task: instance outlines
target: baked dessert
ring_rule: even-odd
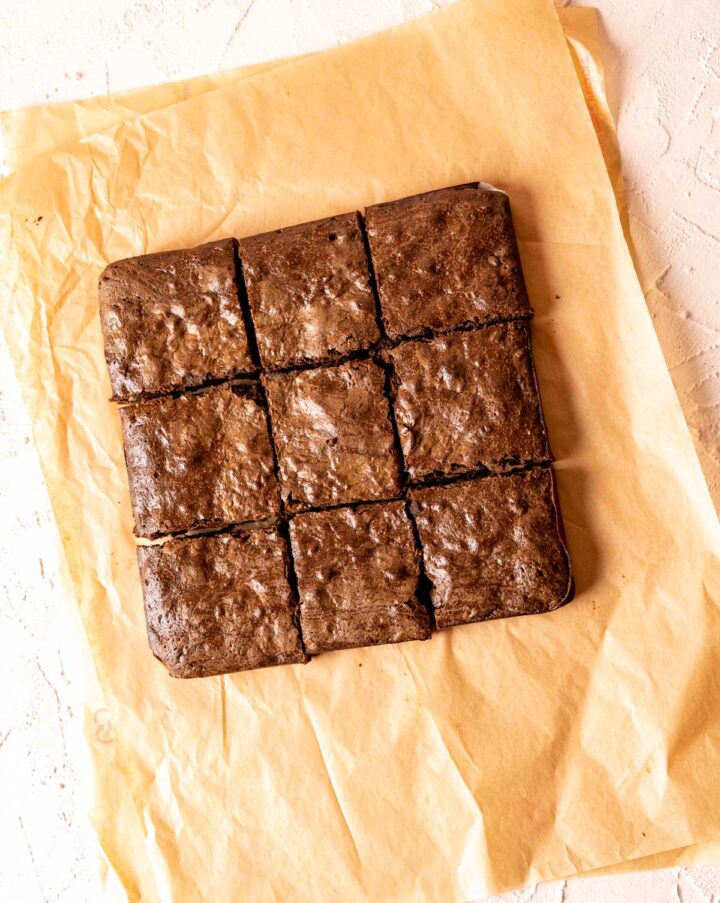
[[[460,326],[476,326],[499,320],[530,317],[531,311],[523,279],[508,197],[503,191],[485,188],[476,183],[435,191],[368,208],[365,215],[367,233],[379,295],[383,324],[391,340],[431,332],[444,332]]]
[[[273,665],[306,662],[296,621],[296,611],[288,577],[288,558],[285,544],[275,528],[242,533],[169,540],[162,545],[139,546],[137,552],[144,597],[148,637],[152,652],[167,668],[173,676],[183,678],[200,677]]]
[[[99,280],[100,317],[114,402],[130,402],[256,371],[250,351],[240,302],[236,268],[235,239],[225,239],[193,248],[147,255],[117,261],[106,267]]]
[[[357,213],[349,213],[244,239],[239,244],[242,269],[261,362],[266,369],[278,369],[309,363],[326,363],[370,346],[379,339],[374,298],[370,284],[369,267]]]
[[[449,334],[432,339],[406,342],[387,352],[386,358],[393,367],[392,384],[395,416],[406,469],[413,480],[485,468],[496,471],[550,460],[550,452],[537,388],[530,344],[529,324],[521,321],[494,325],[474,331]]]
[[[412,527],[403,503],[399,501],[301,514],[291,519],[290,534],[300,602],[300,621],[305,648],[310,654],[339,649],[428,638],[430,634],[428,610],[418,601],[417,593],[420,574],[419,555],[415,546]]]
[[[120,261],[107,267],[100,280],[100,312],[114,399],[127,403],[120,411],[136,536],[166,541],[138,549],[151,649],[177,677],[204,676],[306,659],[326,651],[428,638],[433,628],[552,610],[570,599],[573,589],[531,348],[530,315],[507,194],[475,182],[370,207],[365,214],[349,213],[245,238]]]
[[[180,396],[158,399],[125,407],[120,411],[136,536],[151,538],[170,533],[259,520],[277,515],[280,509],[279,494],[267,425],[266,412],[257,399],[239,387],[226,386]]]
[[[267,393],[283,501],[287,511],[396,497],[400,491],[400,470],[398,454],[395,447],[388,402],[384,394],[384,370],[370,360],[357,360],[339,365],[279,374],[264,375],[263,380]]]
[[[569,556],[562,536],[553,473],[550,468],[536,468],[525,472],[456,481],[450,484],[410,490],[411,508],[415,518],[423,551],[425,571],[432,584],[431,597],[437,628],[443,628],[481,620],[552,611],[570,599],[572,590]]]

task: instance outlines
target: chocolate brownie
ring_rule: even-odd
[[[240,534],[171,540],[161,545],[138,547],[137,554],[143,589],[149,642],[153,653],[175,677],[186,678],[207,676],[273,665],[306,662],[294,616],[293,600],[289,583],[287,550],[284,542],[274,528]]]
[[[257,520],[276,515],[279,511],[279,496],[265,410],[257,401],[237,388],[221,387],[198,393],[134,404],[120,410],[131,496],[137,536],[150,537],[184,530]]]
[[[299,364],[327,362],[368,346],[379,339],[373,294],[370,286],[369,267],[357,213],[351,213],[243,239],[240,243],[240,255],[249,304],[251,308],[259,354],[264,368],[277,369]]]
[[[367,231],[386,331],[391,339],[429,331],[442,332],[461,325],[476,325],[499,320],[530,316],[531,311],[523,279],[507,194],[472,184],[444,189],[368,208],[365,215]]]
[[[400,492],[400,469],[384,386],[384,371],[372,361],[364,360],[315,369],[263,376],[263,381],[267,391],[282,494],[287,511],[393,497]]]
[[[570,598],[572,585],[568,554],[562,537],[553,476],[551,468],[537,468],[526,472],[468,480],[427,488],[410,490],[411,508],[416,521],[422,546],[426,574],[432,583],[431,598],[438,628],[487,619],[546,612],[557,608]]]
[[[386,354],[393,368],[392,380],[395,416],[407,471],[412,479],[420,479],[436,473],[451,473],[483,468],[502,470],[525,463],[549,461],[550,454],[533,365],[528,323],[512,322],[425,340],[405,342]]]
[[[428,638],[430,634],[428,612],[416,597],[419,574],[419,557],[414,543],[412,527],[401,501],[301,514],[293,518],[289,526],[300,599],[301,629],[306,650],[312,654],[331,650]]]
[[[251,372],[256,368],[249,351],[236,276],[235,239],[226,239],[194,248],[147,255],[114,262],[105,269],[99,280],[100,316],[114,401],[131,401],[198,385],[207,381]]]

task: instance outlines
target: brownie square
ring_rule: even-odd
[[[550,453],[533,366],[528,323],[513,322],[486,327],[476,331],[451,334],[433,339],[406,342],[385,353],[393,368],[392,380],[395,416],[407,470],[411,479],[421,479],[437,473],[447,474],[483,468],[501,470],[528,463],[549,461]]]
[[[226,239],[194,248],[147,255],[114,262],[105,269],[99,280],[100,317],[114,401],[131,401],[198,385],[207,381],[251,372],[256,368],[250,354],[240,301],[236,272],[235,239]]]
[[[268,666],[306,661],[295,620],[294,605],[288,578],[288,558],[285,543],[274,528],[242,534],[171,540],[161,545],[138,547],[137,554],[143,589],[148,636],[152,652],[168,669],[172,676],[182,678],[200,677]]]
[[[265,411],[256,399],[236,388],[222,387],[199,393],[155,400],[126,407],[120,410],[132,506],[138,536],[149,537],[186,530],[262,519],[279,514],[279,495]]]
[[[416,521],[423,550],[425,571],[432,584],[431,597],[438,629],[481,620],[550,611],[569,600],[572,590],[569,556],[563,541],[552,470],[548,468],[538,468],[527,472],[461,481],[451,484],[411,490],[411,509]]]
[[[384,370],[373,362],[366,360],[308,370],[263,376],[263,382],[267,390],[273,436],[277,453],[282,496],[287,511],[395,497],[400,492],[400,469],[384,386]]]
[[[499,320],[531,316],[531,311],[522,274],[508,198],[505,193],[471,184],[444,189],[368,208],[365,215],[368,236],[386,332],[391,339],[432,331],[439,332],[463,325],[476,325]]]
[[[430,632],[428,612],[416,597],[419,574],[419,558],[414,542],[411,524],[402,501],[302,514],[293,518],[290,525],[291,542],[300,598],[300,619],[305,648],[310,654],[339,649],[429,638]]]
[[[357,213],[350,213],[244,239],[240,243],[240,254],[248,299],[252,314],[259,353],[263,366],[269,369],[279,369],[298,364],[327,362],[368,346],[379,339],[374,298],[370,284],[369,266]]]

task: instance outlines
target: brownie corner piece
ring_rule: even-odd
[[[364,215],[385,329],[391,339],[431,332],[439,332],[463,325],[478,325],[499,320],[530,317],[531,310],[523,278],[508,196],[503,192],[474,183],[430,192],[368,208]]]
[[[128,258],[109,264],[100,276],[98,289],[100,318],[114,401],[128,402],[203,384],[208,381],[252,372],[257,368],[251,356],[241,305],[237,275],[236,243],[234,239],[224,239],[195,247]]]
[[[263,383],[267,392],[273,437],[277,454],[279,479],[286,510],[291,512],[308,508],[392,498],[399,495],[401,471],[385,389],[385,374],[382,368],[370,360],[355,360],[343,364],[287,373],[263,375]]]
[[[431,596],[437,628],[483,620],[552,611],[571,599],[573,587],[569,556],[563,537],[553,471],[548,467],[505,475],[462,480],[449,484],[410,490],[411,504],[423,550],[424,569],[432,584]]]
[[[370,272],[358,213],[348,213],[242,239],[238,244],[248,301],[252,314],[257,346],[263,366],[269,369],[280,369],[308,363],[325,363],[369,346],[379,339],[374,298],[370,283]]]
[[[285,542],[274,528],[235,535],[230,534],[170,540],[161,545],[138,546],[137,554],[143,592],[149,643],[152,651],[175,678],[202,677],[281,664],[300,663],[308,660],[301,643],[288,576],[288,557]]]
[[[448,475],[476,470],[504,471],[519,466],[549,462],[551,457],[532,356],[529,324],[523,321],[491,325],[475,330],[404,342],[384,353],[391,366],[395,416],[406,467],[411,480],[423,480],[438,475]]]
[[[150,538],[179,531],[261,520],[278,515],[280,510],[279,489],[277,484],[265,410],[255,398],[238,387],[223,386],[175,397],[162,398],[126,406],[120,412],[132,507],[138,536]]]
[[[425,639],[430,637],[429,614],[416,595],[420,570],[411,524],[401,501],[299,514],[290,521],[290,534],[300,602],[300,619],[305,648],[311,654],[341,649]]]

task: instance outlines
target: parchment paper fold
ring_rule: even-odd
[[[711,841],[720,836],[719,527],[630,259],[611,182],[556,12],[545,0],[462,0],[408,25],[336,50],[243,74],[177,103],[147,95],[128,114],[91,121],[106,131],[57,131],[0,186],[3,240],[1,323],[29,409],[67,563],[66,595],[80,609],[87,637],[88,685],[87,730],[97,791],[93,819],[109,863],[108,882],[121,881],[130,899],[357,900],[463,900],[539,880],[607,867]],[[192,682],[171,680],[147,649],[117,414],[109,395],[97,314],[96,279],[104,264],[119,257],[261,231],[477,178],[509,191],[535,318],[534,348],[577,585],[577,600],[554,614],[464,627],[418,643],[325,655],[310,664]]]

